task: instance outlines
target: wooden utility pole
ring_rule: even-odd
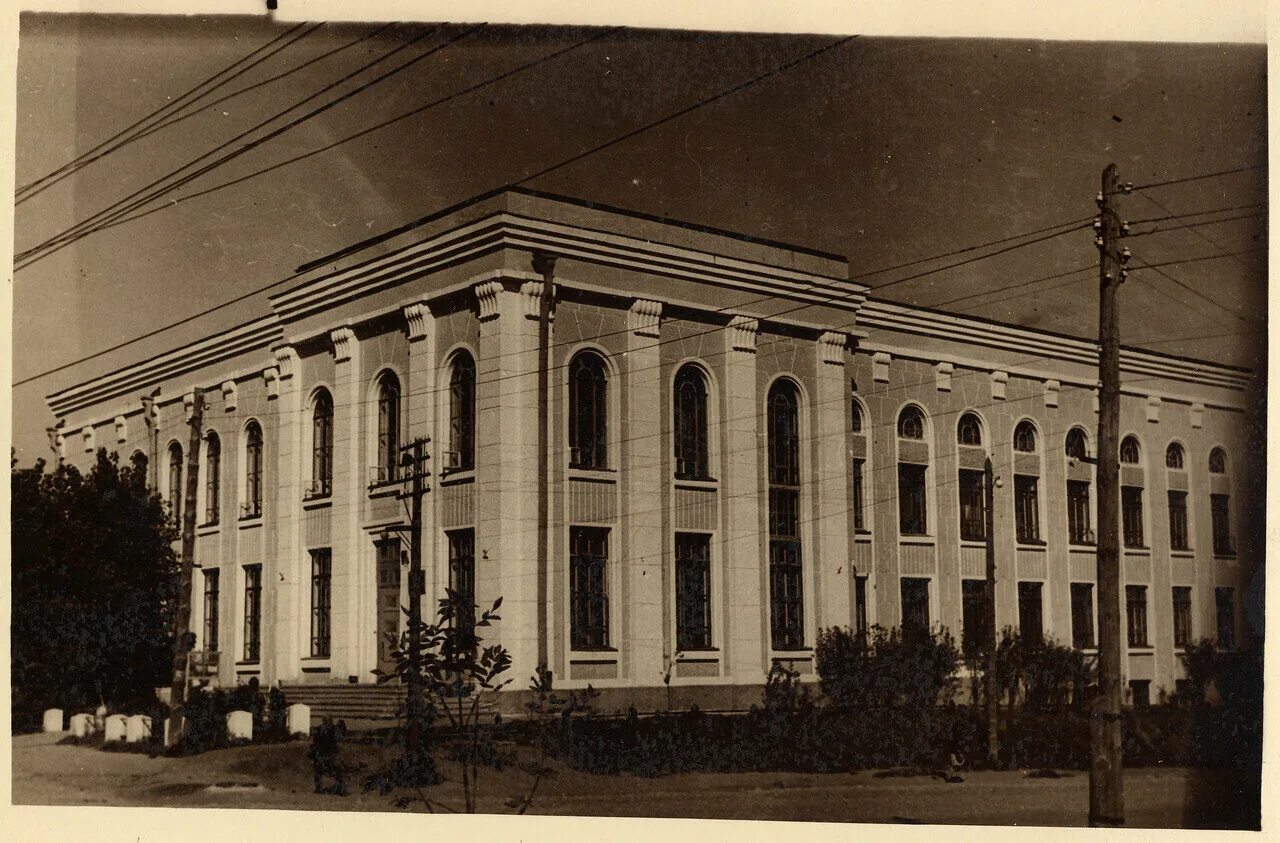
[[[1131,191],[1133,185],[1120,185],[1115,163],[1104,169],[1097,201],[1101,212],[1095,224],[1100,260],[1099,369],[1100,390],[1097,447],[1097,501],[1098,521],[1097,568],[1099,619],[1098,693],[1092,701],[1090,724],[1090,825],[1096,827],[1116,827],[1124,825],[1122,770],[1120,661],[1121,649],[1119,542],[1119,479],[1118,450],[1119,406],[1119,359],[1117,289],[1124,279],[1128,251],[1118,245],[1126,227],[1119,217],[1120,197]]]
[[[189,421],[190,431],[186,465],[185,492],[183,500],[181,546],[181,560],[178,603],[174,623],[174,649],[173,670],[169,703],[170,707],[169,728],[166,741],[170,747],[180,741],[182,720],[179,710],[185,698],[189,674],[188,654],[192,647],[190,629],[196,521],[196,505],[199,483],[198,471],[204,402],[202,388],[195,388]]]
[[[407,721],[407,753],[411,759],[417,759],[422,749],[422,728],[424,696],[421,669],[421,635],[422,617],[421,600],[425,592],[425,576],[422,566],[422,502],[427,489],[425,482],[428,438],[418,436],[410,446],[401,449],[402,454],[407,453],[411,461],[411,504],[408,624],[410,668],[407,685],[406,712]]]
[[[554,284],[556,257],[535,251],[532,261],[533,270],[542,275],[542,293],[539,306],[537,377],[538,399],[538,444],[537,496],[538,522],[537,580],[538,666],[546,666],[548,657],[547,630],[548,577],[549,557],[548,543],[549,535],[549,365],[550,315]]]
[[[988,455],[984,464],[985,526],[986,545],[985,549],[986,577],[984,588],[986,620],[986,642],[985,687],[984,692],[986,699],[988,734],[988,761],[992,768],[998,768],[1000,760],[999,724],[999,693],[996,673],[998,640],[996,621],[996,563],[994,539],[994,477],[992,461]]]

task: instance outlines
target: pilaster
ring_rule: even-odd
[[[662,448],[662,376],[659,343],[662,303],[638,299],[631,307],[628,317],[626,368],[626,403],[623,462],[626,469],[623,475],[624,576],[625,580],[622,661],[624,676],[648,685],[663,674],[664,646],[663,605],[666,582],[662,522],[664,467]]]
[[[334,351],[334,376],[333,465],[331,493],[331,543],[333,551],[332,580],[332,628],[331,655],[332,677],[340,679],[352,674],[367,682],[376,657],[368,658],[369,645],[376,645],[376,630],[365,616],[371,613],[373,598],[366,595],[366,555],[359,522],[367,481],[362,465],[363,392],[360,371],[360,341],[351,327],[340,327],[330,333]]]
[[[436,394],[435,389],[437,363],[435,317],[425,302],[414,302],[405,306],[406,331],[409,342],[408,379],[402,394],[406,396],[407,417],[405,445],[410,445],[417,437],[432,437],[435,430]],[[439,496],[431,493],[424,501],[421,518],[422,564],[426,583],[439,582],[439,566],[435,558],[436,538],[436,502]],[[446,445],[442,442],[428,442],[427,451],[435,457],[427,462],[427,468],[434,473],[427,481],[428,487],[437,488],[435,476],[441,469],[439,457]],[[434,617],[434,595],[429,593],[417,596],[427,620]],[[409,606],[409,579],[406,572],[401,577],[401,606]],[[405,629],[406,619],[401,612],[401,631]],[[410,549],[406,541],[405,550]]]
[[[302,602],[304,593],[309,594],[309,562],[302,559],[301,534],[301,464],[300,441],[302,401],[298,352],[288,345],[275,349],[276,366],[265,370],[264,379],[275,388],[268,392],[269,414],[264,420],[264,457],[276,459],[276,493],[273,501],[264,500],[264,516],[274,522],[277,548],[274,565],[264,563],[264,651],[272,654],[273,664],[264,665],[264,675],[271,680],[293,680],[301,677],[301,657],[309,655],[309,620]]]
[[[852,624],[847,580],[850,575],[850,556],[849,537],[852,518],[849,497],[849,461],[847,449],[847,406],[850,400],[845,365],[847,338],[844,334],[829,332],[823,334],[816,346],[815,391],[813,398],[812,425],[815,457],[813,470],[816,525],[816,553],[813,557],[814,617],[810,629],[816,637],[816,630],[826,626]],[[814,645],[816,640],[806,640],[807,645]]]
[[[727,491],[722,508],[724,527],[722,604],[726,669],[733,682],[740,684],[759,683],[767,667],[767,609],[762,600],[762,573],[765,569],[764,544],[760,529],[760,499],[761,483],[759,455],[762,409],[758,400],[756,345],[758,321],[744,317],[734,317],[726,334],[723,394],[723,488]]]
[[[502,596],[501,620],[490,633],[508,649],[513,660],[511,676],[531,676],[537,666],[539,634],[537,549],[539,536],[537,503],[538,465],[538,312],[529,308],[519,287],[523,279],[502,279],[478,284],[476,293],[481,321],[477,362],[476,491],[476,533],[475,552],[476,602],[485,609]]]

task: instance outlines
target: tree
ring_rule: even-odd
[[[117,456],[100,449],[88,475],[67,464],[47,473],[43,459],[23,470],[12,460],[12,643],[11,676],[15,717],[55,706],[69,710],[100,705],[125,706],[146,701],[155,687],[166,683],[172,646],[172,616],[177,594],[176,530],[159,495],[148,489],[145,457],[122,467]]]

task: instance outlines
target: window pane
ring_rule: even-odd
[[[867,596],[868,576],[855,576],[855,632],[861,637],[865,637],[868,630],[867,603]]]
[[[1168,491],[1168,500],[1170,535],[1170,544],[1172,550],[1187,550],[1189,546],[1187,503],[1187,493],[1180,491]]]
[[[1231,533],[1229,510],[1229,496],[1224,494],[1212,494],[1211,499],[1211,506],[1213,541],[1215,554],[1224,555],[1234,554],[1234,545]]]
[[[476,596],[475,585],[474,529],[466,529],[447,532],[449,555],[449,589],[456,593],[457,605],[456,628],[469,632],[474,629]]]
[[[864,459],[854,459],[852,466],[853,498],[853,518],[855,531],[865,531],[864,486]]]
[[[255,662],[260,660],[261,637],[261,565],[248,565],[244,567],[245,579],[244,610],[244,661]]]
[[[207,651],[215,652],[219,651],[219,607],[220,572],[216,569],[204,571],[204,629],[203,648]]]
[[[1192,631],[1191,587],[1174,586],[1172,590],[1174,637],[1175,647],[1184,647],[1191,643]]]
[[[607,432],[606,417],[607,379],[604,361],[597,355],[589,352],[582,352],[575,356],[571,365],[569,405],[570,425],[570,463],[572,467],[587,469],[602,469],[607,467]]]
[[[966,654],[972,654],[989,642],[988,607],[986,592],[986,584],[985,580],[967,579],[962,581],[962,622],[963,630],[962,645]]]
[[[1018,588],[1019,630],[1024,640],[1030,643],[1037,644],[1041,642],[1043,634],[1042,595],[1042,582],[1019,582]]]
[[[474,468],[474,443],[476,372],[474,360],[470,354],[464,351],[458,353],[453,364],[450,377],[450,443],[446,458],[445,468],[468,470]]]
[[[908,631],[923,632],[928,630],[930,625],[929,604],[929,580],[922,578],[902,578],[901,583],[902,624],[904,633]]]
[[[898,483],[900,518],[900,534],[905,535],[926,535],[927,531],[926,488],[926,466],[900,462],[898,469]]]
[[[1128,627],[1128,644],[1132,647],[1149,647],[1147,631],[1147,586],[1129,585],[1126,588],[1126,603]]]
[[[674,396],[674,436],[676,471],[677,477],[683,479],[702,479],[708,477],[707,434],[707,393],[705,379],[698,367],[687,365],[680,370],[676,380]]]
[[[1224,649],[1233,649],[1235,645],[1235,627],[1234,590],[1229,587],[1216,587],[1215,592],[1216,619],[1218,646]]]
[[[328,657],[330,653],[331,572],[331,549],[316,549],[311,551],[312,566],[311,579],[311,656],[316,657]]]
[[[1123,486],[1121,490],[1121,498],[1124,546],[1134,548],[1145,547],[1144,540],[1142,500],[1142,488],[1133,486]]]
[[[1015,475],[1015,513],[1017,540],[1021,542],[1040,542],[1040,535],[1038,515],[1038,477],[1026,475]]]
[[[1067,481],[1069,540],[1072,544],[1093,544],[1091,525],[1090,492],[1089,483],[1084,481]]]
[[[986,536],[986,513],[984,483],[984,473],[980,471],[961,469],[959,473],[959,498],[960,532],[962,540],[982,541]]]

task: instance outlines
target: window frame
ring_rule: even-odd
[[[605,357],[595,349],[588,348],[577,351],[571,358],[568,367],[568,399],[567,403],[569,468],[573,470],[606,471],[610,469],[610,367]]]
[[[447,588],[458,595],[458,613],[455,619],[455,629],[469,634],[475,630],[476,585],[475,534],[474,528],[446,529],[447,561],[448,568],[447,581]]]
[[[707,481],[711,479],[710,466],[710,426],[711,390],[708,375],[700,365],[688,361],[679,367],[672,384],[672,400],[673,422],[672,434],[675,475],[677,480]]]
[[[394,482],[398,479],[403,428],[403,395],[399,378],[393,370],[385,370],[378,376],[376,388],[376,419],[375,436],[376,459],[370,480],[370,488]]]
[[[606,527],[571,525],[569,529],[569,604],[570,646],[573,651],[599,651],[610,650],[609,547],[611,529]]]
[[[1014,474],[1015,533],[1017,542],[1021,544],[1044,544],[1040,528],[1038,487],[1040,478],[1036,475]]]
[[[449,450],[445,452],[442,471],[449,472],[475,470],[475,447],[477,380],[477,365],[474,356],[468,348],[460,348],[450,354],[448,367],[449,383],[447,402],[448,436]]]
[[[1215,627],[1217,648],[1223,650],[1236,650],[1236,629],[1235,588],[1231,586],[1215,586],[1214,596],[1215,604]],[[1224,619],[1224,608],[1227,614]]]
[[[1165,461],[1165,465],[1167,469],[1174,470],[1185,470],[1185,449],[1182,444],[1176,441],[1172,441],[1166,446]]]
[[[1038,454],[1039,437],[1036,425],[1029,419],[1024,419],[1015,424],[1013,439],[1013,449],[1016,453],[1033,454]]]
[[[987,537],[987,517],[985,472],[980,470],[960,468],[957,477],[958,495],[959,533],[962,541],[985,542]]]
[[[1067,489],[1066,495],[1067,507],[1068,535],[1069,544],[1075,546],[1096,546],[1096,537],[1092,528],[1093,518],[1092,483],[1087,480],[1066,479]],[[1084,495],[1073,494],[1082,490]]]
[[[680,531],[675,533],[674,552],[676,650],[685,652],[714,649],[712,602],[711,535],[706,533]]]
[[[1189,506],[1189,491],[1170,489],[1167,492],[1167,506],[1169,517],[1169,534],[1170,550],[1176,552],[1191,552]]]
[[[1148,549],[1145,540],[1144,505],[1144,487],[1127,484],[1121,484],[1121,519],[1123,547],[1127,549]]]
[[[220,622],[219,604],[220,600],[220,568],[209,568],[203,570],[202,639],[201,643],[204,651],[209,652],[219,652]]]
[[[1194,618],[1192,596],[1192,586],[1176,586],[1171,587],[1173,644],[1176,649],[1184,649],[1192,643]]]
[[[768,571],[770,647],[776,651],[792,651],[804,649],[806,640],[804,551],[801,532],[802,434],[802,395],[798,382],[782,376],[772,383],[766,395],[766,416],[768,487]]]
[[[1096,649],[1097,643],[1095,616],[1095,584],[1091,582],[1072,582],[1070,585],[1072,645],[1075,649],[1082,650]],[[1087,643],[1082,643],[1082,636]],[[1081,599],[1082,595],[1088,600]]]
[[[1144,584],[1125,584],[1126,623],[1127,643],[1129,648],[1136,649],[1150,649],[1148,606],[1148,586]]]
[[[245,424],[245,492],[241,518],[248,519],[259,517],[262,513],[263,495],[264,437],[261,425],[255,418]]]
[[[204,507],[205,511],[203,526],[214,526],[220,524],[221,468],[221,440],[216,431],[209,431],[205,438],[205,492]]]
[[[168,501],[172,515],[176,523],[181,524],[184,498],[183,480],[185,475],[184,452],[181,443],[172,440],[167,449],[169,461],[168,470]]]
[[[1122,438],[1119,448],[1118,462],[1122,465],[1131,465],[1140,466],[1142,453],[1141,444],[1137,437],[1130,433]]]
[[[311,591],[309,656],[314,659],[326,659],[331,657],[332,647],[332,548],[314,548],[309,550],[311,561]]]
[[[956,434],[957,445],[964,447],[984,447],[984,432],[982,419],[974,412],[963,412],[957,423]]]
[[[1230,493],[1210,493],[1211,532],[1214,556],[1219,557],[1231,557],[1236,555],[1231,526],[1230,509]]]
[[[1038,645],[1044,642],[1044,583],[1040,581],[1018,581],[1017,588],[1019,634],[1022,639],[1034,645]]]
[[[902,576],[900,580],[899,596],[902,622],[901,629],[904,634],[911,632],[927,634],[932,623],[930,578],[920,577]],[[909,618],[908,607],[919,607],[924,623],[920,624],[914,619]],[[908,588],[909,584],[912,590],[919,588],[919,592],[912,595],[912,599],[908,602]]]
[[[259,663],[261,659],[262,603],[262,563],[255,563],[242,566],[244,574],[244,622],[242,658],[245,663]]]
[[[332,488],[334,453],[334,403],[330,392],[323,388],[316,391],[311,401],[311,445],[312,457],[311,480],[305,495],[306,500],[329,498],[332,494]]]

